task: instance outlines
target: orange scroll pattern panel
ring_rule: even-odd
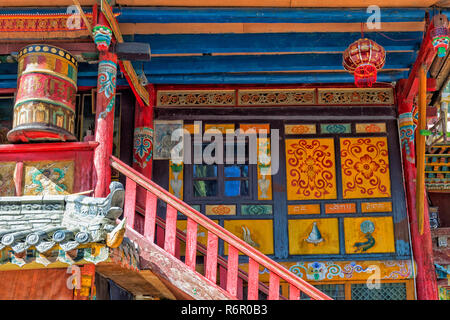
[[[333,138],[325,138],[321,139],[286,139],[286,167],[288,200],[305,200],[328,199],[336,199],[337,195],[336,188],[335,159],[334,142]]]
[[[388,155],[387,137],[372,137],[370,138],[340,138],[343,197],[344,199],[355,198],[370,198],[391,197],[391,192]]]

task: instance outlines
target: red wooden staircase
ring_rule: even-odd
[[[328,296],[298,277],[245,242],[171,194],[164,189],[113,156],[109,159],[111,167],[118,171],[126,177],[124,216],[127,220],[127,234],[132,236],[138,243],[140,247],[147,247],[152,249],[144,250],[142,254],[158,269],[158,263],[165,264],[169,261],[174,266],[186,269],[192,278],[196,278],[199,288],[209,288],[219,293],[211,298],[257,300],[262,297],[271,300],[289,299],[298,301],[301,292],[315,300],[332,300]],[[146,191],[145,208],[139,208],[136,204],[136,194],[137,186],[143,187]],[[144,223],[143,234],[139,234],[134,228],[136,219],[136,211],[143,211],[144,217]],[[207,247],[203,246],[197,242],[198,225],[204,227],[207,231]],[[176,228],[178,212],[187,218],[187,229],[185,233]],[[259,281],[259,270],[260,266],[266,269],[270,273],[268,287]],[[166,204],[166,218],[162,219],[156,215],[158,199]],[[219,239],[223,240],[228,246],[228,255],[227,259],[218,255]],[[248,273],[238,267],[239,252],[248,257]],[[289,284],[289,295],[285,297],[280,295],[280,279]],[[204,275],[197,271],[196,267],[198,255],[203,256],[204,268]],[[181,259],[176,245],[181,241],[185,243],[185,258]],[[177,286],[184,286],[183,282],[168,274],[166,278]],[[243,285],[247,284],[247,297],[243,296]],[[196,292],[190,296],[196,299]],[[199,299],[205,299],[203,294]]]

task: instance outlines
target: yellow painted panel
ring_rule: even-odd
[[[184,129],[188,131],[191,134],[196,134],[200,133],[200,127],[199,125],[191,124],[184,124]]]
[[[291,135],[310,134],[315,134],[316,132],[316,125],[314,124],[289,124],[285,125],[285,134],[287,135]]]
[[[234,133],[235,129],[235,125],[233,124],[205,124],[205,132],[209,130],[217,130],[221,132],[222,134],[226,134],[227,131],[230,130]]]
[[[258,200],[272,200],[272,186],[271,163],[270,138],[257,138],[258,146],[258,165],[257,169],[258,179]]]
[[[333,138],[322,138],[320,139],[286,139],[286,154],[287,196],[288,200],[306,200],[329,199],[336,199],[337,195],[336,189],[335,160],[334,142]]]
[[[274,254],[273,239],[273,220],[225,220],[224,223],[224,228],[228,230],[243,240],[251,245],[256,249],[260,251],[265,254]],[[226,256],[228,253],[228,245],[225,242],[224,250]]]
[[[363,213],[370,212],[391,212],[392,210],[392,202],[365,202],[361,203],[361,210]]]
[[[391,195],[387,137],[362,137],[360,138],[341,138],[340,141],[342,177],[343,195],[344,199],[355,198],[365,198],[390,197]]]
[[[270,124],[240,124],[240,129],[245,132],[251,131],[255,131],[255,133],[261,133],[269,135],[270,133]]]
[[[207,229],[199,225],[198,224],[197,231],[197,242],[204,245],[205,246],[207,246],[207,233],[208,235]],[[185,233],[187,232],[187,220],[177,220],[177,228]],[[185,254],[185,244],[184,242],[180,242],[180,255],[184,256]],[[211,220],[217,223],[218,223],[218,220]],[[196,254],[199,255],[201,254]]]
[[[356,213],[356,204],[354,203],[335,203],[331,204],[325,204],[325,213],[329,214],[338,213]]]
[[[347,253],[384,253],[395,252],[394,234],[392,217],[364,217],[360,218],[344,218],[345,249]]]
[[[382,133],[386,132],[386,124],[384,123],[358,123],[355,125],[356,133]]]
[[[221,205],[206,205],[206,215],[235,215],[236,213],[236,206],[234,205],[223,205],[219,204]]]
[[[293,255],[300,254],[339,254],[339,240],[338,219],[334,218],[326,218],[322,219],[307,219],[289,220],[288,223],[289,249],[289,253]],[[320,236],[317,235],[317,229],[320,234]]]
[[[175,163],[171,161],[169,161],[169,192],[174,195],[178,198],[182,200],[183,200],[183,192],[184,186],[183,188],[184,182],[183,183],[184,168],[183,163]]]
[[[318,204],[308,204],[304,205],[288,205],[288,213],[289,215],[306,214],[320,214],[320,205]]]

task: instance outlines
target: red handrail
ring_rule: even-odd
[[[227,291],[235,295],[236,291],[237,270],[236,265],[237,253],[240,252],[248,256],[253,265],[257,264],[263,267],[270,271],[269,295],[269,299],[279,299],[278,291],[280,278],[290,284],[290,299],[298,299],[299,291],[303,292],[311,298],[315,300],[331,300],[331,298],[316,288],[292,273],[278,263],[274,261],[213,221],[170,193],[166,190],[127,165],[115,157],[111,156],[109,165],[127,177],[127,182],[125,196],[124,216],[127,217],[129,225],[133,228],[134,226],[135,214],[136,184],[144,188],[149,192],[167,204],[168,220],[166,220],[166,226],[165,249],[169,249],[173,255],[176,235],[176,229],[174,226],[177,216],[177,211],[184,215],[194,223],[200,225],[214,235],[221,239],[228,244],[229,248],[227,278]],[[254,288],[250,287],[249,281],[249,297],[255,297]],[[249,269],[249,278],[254,279],[257,274],[251,274]],[[258,268],[253,267],[251,272],[258,272]],[[217,237],[210,238],[216,238],[215,245],[217,247]],[[145,225],[149,224],[145,221]]]

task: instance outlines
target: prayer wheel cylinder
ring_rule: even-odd
[[[18,82],[16,98],[14,107],[13,128],[7,134],[8,140],[13,143],[25,142],[77,141],[74,134],[75,126],[75,112],[77,85],[77,61],[70,53],[63,49],[54,46],[34,44],[22,48],[18,55]]]

